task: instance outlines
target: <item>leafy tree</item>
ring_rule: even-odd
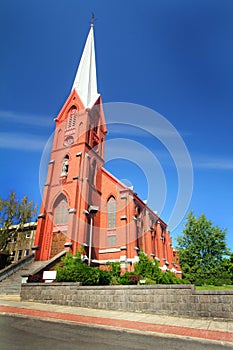
[[[197,218],[194,216],[193,212],[190,212],[187,217],[187,221],[184,228],[182,235],[177,238],[180,263],[181,264],[183,277],[191,283],[198,285],[213,284],[218,285],[229,283],[229,278],[224,267],[224,257],[229,254],[229,251],[226,244],[226,230],[222,230],[217,226],[213,226],[212,222],[207,220],[204,214]]]
[[[6,199],[0,197],[0,251],[4,251],[6,248],[8,243],[12,238],[16,232],[15,230],[10,230],[11,225],[19,225],[18,230],[24,224],[32,220],[32,219],[36,214],[37,208],[33,201],[29,201],[27,196],[25,196],[20,200],[16,198],[16,192],[11,191]]]
[[[224,258],[223,262],[225,270],[225,272],[230,279],[231,280],[231,284],[233,284],[233,253],[231,253],[229,258]]]

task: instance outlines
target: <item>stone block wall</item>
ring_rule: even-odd
[[[21,293],[21,300],[72,306],[89,308],[135,312],[140,312],[152,314],[159,314],[186,317],[201,317],[216,318],[233,319],[233,291],[220,291],[216,290],[210,291],[196,291],[194,286],[190,285],[164,285],[142,286],[101,286],[95,287],[81,286],[77,283],[29,283],[22,284]]]

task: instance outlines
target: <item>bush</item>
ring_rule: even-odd
[[[108,262],[107,261],[106,266],[110,267],[109,271],[112,277],[116,277],[116,278],[120,277],[121,273],[121,267],[120,262]]]
[[[134,274],[129,276],[129,281],[130,285],[137,285],[138,284],[140,280],[140,276],[138,275]]]
[[[146,280],[146,284],[178,284],[182,283],[181,279],[180,279],[171,272],[170,271],[162,272],[160,268],[159,269],[159,265],[158,261],[154,261],[150,259],[142,252],[140,252],[139,257],[139,262],[135,264],[135,273],[141,276],[141,278]]]
[[[182,282],[182,280],[176,276],[171,272],[169,271],[164,272],[166,273],[162,273],[160,278],[159,281],[160,284],[181,284]]]
[[[111,272],[109,272],[105,270],[99,270],[99,285],[110,285],[112,281],[112,277],[110,273]]]
[[[62,266],[56,266],[57,275],[57,279],[56,277],[57,282],[79,282],[83,285],[91,286],[94,285],[109,285],[111,282],[111,276],[110,272],[102,270],[96,267],[92,267],[88,266],[82,262],[80,251],[74,256],[69,252],[62,260]]]
[[[118,281],[118,284],[123,285],[129,285],[130,283],[129,278],[132,274],[133,276],[133,272],[125,272],[124,274],[119,277],[117,281]]]
[[[81,252],[78,252],[74,257],[70,252],[62,259],[60,264],[56,266],[57,275],[56,282],[79,282],[83,285],[91,286],[100,285],[137,285],[141,279],[144,279],[146,284],[179,284],[183,282],[170,271],[162,272],[157,261],[154,261],[148,258],[144,253],[140,253],[139,258],[139,262],[135,264],[135,272],[127,272],[121,275],[120,263],[118,262],[108,263],[109,271],[100,269],[97,267],[90,267],[83,263],[81,257]]]

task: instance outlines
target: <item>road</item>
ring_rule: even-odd
[[[72,350],[76,349],[81,350],[161,350],[223,350],[233,349],[232,347],[216,345],[211,343],[207,344],[197,341],[175,338],[166,338],[158,336],[138,334],[123,331],[105,330],[107,329],[86,326],[75,324],[59,323],[33,319],[2,315],[0,318],[0,348],[13,350],[17,349],[50,350]]]

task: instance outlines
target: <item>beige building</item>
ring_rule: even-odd
[[[7,248],[11,257],[11,263],[16,262],[23,258],[24,257],[31,254],[32,252],[32,248],[34,244],[35,234],[36,232],[37,222],[29,222],[31,223],[27,223],[22,226],[18,225],[14,225],[9,229],[16,232],[11,235],[12,236],[11,241],[8,243]]]

